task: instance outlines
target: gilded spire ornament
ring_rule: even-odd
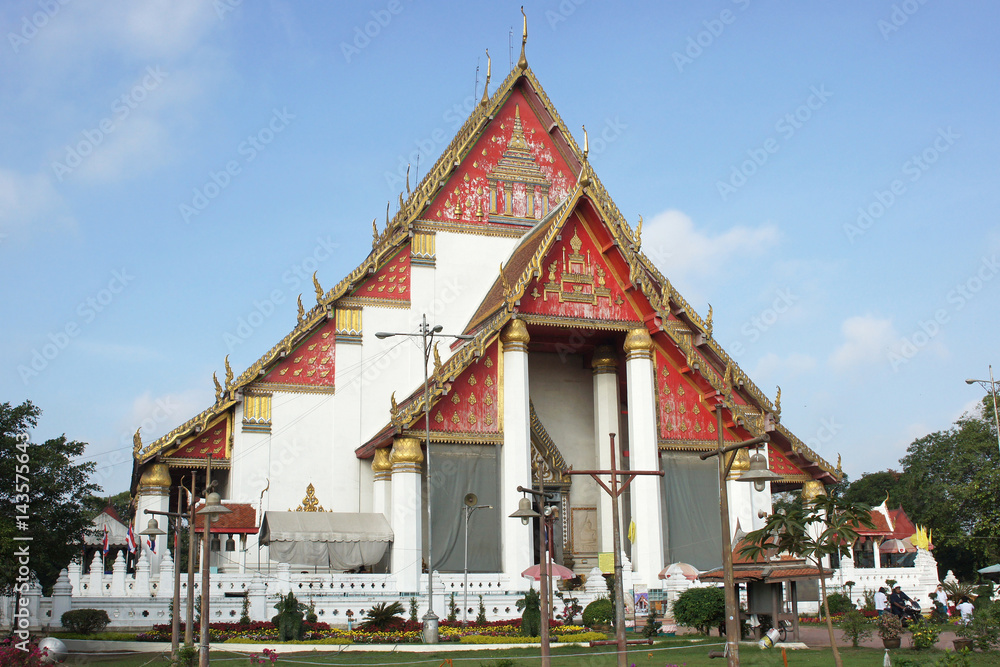
[[[638,250],[641,245],[641,235],[642,231],[643,219],[642,215],[640,214],[638,223],[636,228],[635,235],[635,242],[636,250]]]
[[[584,135],[583,158],[578,184],[582,187],[590,185],[591,181],[589,174],[589,165],[588,161],[589,149],[589,137],[585,125],[582,125]]]
[[[404,207],[404,200],[402,192],[400,192],[399,197],[399,210],[402,211]],[[388,229],[388,224],[387,227]]]
[[[523,27],[521,51],[517,66],[522,72],[526,70],[528,66],[525,53],[525,47],[528,34],[527,31],[527,21],[523,6],[521,6],[521,11],[523,18]]]
[[[486,49],[486,53],[488,61],[486,79],[485,81],[483,95],[480,102],[481,106],[486,107],[489,102],[489,96],[488,92],[491,76],[491,59],[489,55],[488,49]]]
[[[390,422],[394,425],[398,425],[398,410],[399,410],[395,396],[395,392],[392,392],[390,399]]]
[[[507,303],[508,307],[512,307],[514,302],[512,286],[510,284],[504,271],[503,263],[501,262],[499,266],[499,271],[502,287],[502,293],[506,303]]]
[[[297,301],[297,323],[301,324],[304,318],[305,313],[304,308],[302,301],[302,296],[300,292]]]
[[[710,303],[709,306],[706,322],[706,326],[705,331],[708,336],[711,337],[713,332],[713,309]]]
[[[842,476],[842,464],[841,455],[839,452],[838,455],[836,469],[836,473],[838,476]]]
[[[780,417],[781,411],[781,390],[780,386],[777,386],[777,391],[775,400],[774,404],[775,408],[774,413],[776,418]]]
[[[213,372],[213,380],[215,387],[215,399],[217,404],[220,401],[223,393],[223,388],[218,380],[216,372]]]
[[[731,393],[733,389],[733,384],[732,379],[733,373],[732,362],[731,360],[727,362],[723,378],[723,390],[725,394]]]
[[[434,361],[434,374],[437,375],[442,367],[442,363],[438,348],[439,343],[436,341],[433,349]]]
[[[134,455],[138,455],[141,450],[142,450],[143,446],[140,433],[141,427],[136,429],[136,431],[133,437],[133,451]]]
[[[231,367],[229,361],[229,355],[226,355],[224,362],[225,369],[226,373],[225,378],[225,388],[228,390],[232,388],[234,375]]]
[[[410,195],[411,193],[410,183],[409,178],[410,169],[410,165],[408,162],[407,166],[406,175],[406,184],[407,194]]]
[[[313,282],[315,290],[317,302],[318,304],[322,304],[322,301],[324,292],[319,282],[317,277],[318,271],[313,273]]]

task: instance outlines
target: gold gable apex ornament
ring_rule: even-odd
[[[306,490],[306,495],[303,499],[299,507],[293,510],[289,509],[289,511],[302,512],[323,512],[327,511],[319,503],[318,499],[316,498],[314,485],[309,483]]]

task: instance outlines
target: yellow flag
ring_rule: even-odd
[[[634,543],[636,535],[636,524],[634,520],[631,520],[628,531],[628,538],[630,542]]]
[[[600,552],[598,555],[598,564],[599,568],[603,574],[610,574],[614,573],[614,552]]]

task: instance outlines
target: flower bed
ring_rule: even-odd
[[[422,627],[420,623],[400,619],[389,628],[374,630],[331,628],[328,623],[303,623],[305,632],[303,642],[370,644],[419,643],[422,639]],[[439,636],[441,642],[458,642],[470,637],[477,637],[482,639],[464,641],[479,641],[485,643],[513,643],[520,639],[520,618],[477,625],[462,626],[460,622],[442,621],[439,626]],[[277,629],[272,622],[253,622],[249,624],[231,623],[213,623],[208,626],[212,642],[270,642],[279,641]],[[171,628],[166,624],[154,626],[153,630],[136,635],[136,641],[169,641]],[[558,641],[559,637],[587,632],[587,628],[576,625],[563,625],[554,621],[550,629],[553,640]],[[195,639],[199,638],[200,628],[195,628]]]

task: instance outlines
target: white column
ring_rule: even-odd
[[[143,551],[138,559],[135,567],[134,584],[132,590],[128,593],[133,596],[144,598],[149,597],[151,591],[150,582],[150,566],[146,551]],[[118,577],[118,563],[116,558],[115,568],[113,577]],[[114,586],[114,578],[113,579],[113,588]]]
[[[392,463],[390,459],[391,450],[387,448],[375,449],[374,456],[371,465],[373,473],[373,494],[372,513],[383,513],[387,520],[391,520]]]
[[[629,449],[632,469],[646,471],[659,470],[659,461],[655,413],[655,397],[652,341],[647,328],[632,329],[627,336],[624,347],[626,354],[626,382],[628,403]],[[660,588],[657,576],[664,564],[661,511],[661,478],[651,475],[638,475],[632,483],[631,502],[632,516],[636,524],[636,540],[632,546],[632,558],[636,581],[644,582],[650,588]],[[623,527],[623,535],[627,533],[627,528]]]
[[[126,566],[124,556],[122,551],[118,551],[113,565],[112,574],[110,595],[113,597],[122,597],[126,595],[125,582]]]
[[[173,593],[174,579],[174,569],[176,565],[171,553],[164,543],[164,548],[159,575],[158,586],[156,596],[162,598],[167,599],[172,597]]]
[[[396,437],[389,457],[392,465],[391,481],[393,502],[391,508],[391,522],[394,538],[392,547],[391,568],[396,577],[398,591],[402,594],[419,594],[422,568],[422,507],[421,464],[424,458],[419,439],[407,437]]]
[[[94,553],[90,568],[89,581],[87,595],[96,596],[106,595],[103,587],[104,571],[104,564],[101,552],[99,550]]]
[[[519,486],[530,488],[532,484],[530,447],[530,421],[528,355],[529,334],[523,321],[514,319],[506,325],[500,337],[503,355],[503,440],[501,471],[501,492],[500,511],[502,519],[502,569],[515,590],[523,590],[527,583],[519,574],[532,564],[533,558],[531,530],[516,519],[509,518],[517,509],[521,494],[515,490]]]
[[[72,606],[72,586],[67,569],[63,569],[53,587],[51,602],[51,625],[55,627],[61,627],[61,620],[62,614],[71,610]]]
[[[610,468],[611,462],[610,455],[609,434],[614,434],[616,442],[620,442],[620,400],[617,370],[617,359],[613,348],[609,345],[601,345],[596,348],[592,362],[594,378],[594,408],[596,469],[605,470]],[[613,552],[612,500],[609,494],[601,492],[598,507],[598,518],[599,552]]]
[[[266,589],[261,576],[259,572],[254,572],[248,589],[248,593],[250,601],[249,608],[249,613],[252,621],[261,621],[267,619]]]
[[[82,594],[82,590],[81,586],[82,582],[82,566],[80,562],[74,559],[68,566],[68,578],[72,588],[72,594],[78,596]]]

